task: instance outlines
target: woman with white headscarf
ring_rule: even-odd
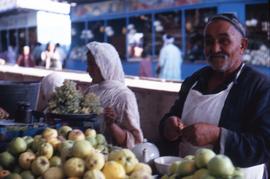
[[[53,72],[46,76],[41,80],[41,84],[39,96],[38,107],[38,111],[42,111],[46,110],[47,106],[48,106],[48,102],[52,96],[52,95],[55,91],[56,87],[58,87],[62,86],[65,79],[66,79],[64,75],[64,74],[57,72]]]
[[[143,136],[142,131],[140,127],[140,121],[137,103],[134,93],[125,85],[123,68],[122,67],[119,55],[115,48],[111,45],[107,43],[93,42],[87,44],[88,52],[87,51],[88,72],[92,79],[92,84],[86,92],[92,92],[99,96],[101,103],[104,108],[104,116],[106,135],[108,141],[108,137],[110,136],[112,140],[111,142],[119,146],[130,148],[134,147],[134,145],[143,141]]]

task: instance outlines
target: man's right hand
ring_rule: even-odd
[[[176,140],[177,139],[181,136],[182,130],[184,127],[184,125],[180,118],[176,116],[171,116],[166,120],[164,128],[164,135],[167,140],[172,141]]]

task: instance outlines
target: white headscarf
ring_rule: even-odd
[[[142,141],[143,136],[140,127],[140,120],[136,98],[133,92],[128,88],[126,86],[124,82],[124,74],[120,58],[115,48],[111,45],[107,43],[91,42],[86,45],[92,54],[104,80],[98,84],[94,84],[89,87],[87,92],[92,92],[100,97],[100,101],[103,107],[113,107],[118,117],[116,120],[118,124],[127,131],[126,147],[130,148],[134,147],[135,141]]]
[[[64,81],[66,78],[64,75],[64,74],[57,72],[53,72],[43,78],[41,81],[40,95],[39,98],[38,110],[42,110],[47,107],[48,102],[52,95],[55,91],[56,87],[62,86]]]
[[[105,80],[112,80],[119,81],[124,83],[124,74],[120,58],[117,51],[116,50],[113,46],[107,43],[95,42],[96,41],[92,42],[91,42],[86,45],[89,50],[90,50],[92,54],[95,59],[95,61],[100,70],[102,75]]]

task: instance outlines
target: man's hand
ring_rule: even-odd
[[[117,117],[116,113],[115,112],[112,108],[113,107],[106,107],[104,110],[104,118],[106,125],[110,125],[114,123]]]
[[[217,126],[205,123],[198,123],[185,127],[182,131],[182,135],[183,139],[187,141],[196,146],[202,146],[210,144],[215,144],[219,141],[220,133],[221,129]]]
[[[8,118],[9,117],[9,113],[4,110],[4,109],[0,107],[0,119]]]
[[[170,141],[174,141],[175,140],[181,136],[182,129],[184,128],[184,124],[182,122],[179,117],[175,116],[172,116],[168,118],[165,124],[164,129],[164,135],[166,139]]]

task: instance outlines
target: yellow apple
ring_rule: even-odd
[[[142,162],[136,164],[134,169],[133,172],[133,173],[138,171],[143,172],[145,172],[151,175],[152,174],[152,170],[150,166],[144,163],[140,163]]]
[[[109,155],[109,160],[113,160],[117,162],[123,166],[127,174],[131,173],[134,169],[138,161],[134,153],[129,149],[119,149],[121,150],[116,150],[111,152]]]
[[[19,164],[21,168],[26,170],[30,168],[31,167],[31,163],[35,160],[36,156],[33,152],[23,152],[25,153],[21,153],[18,160],[19,162]]]
[[[45,173],[43,173],[42,177],[43,175],[43,179],[64,179],[64,175],[63,170],[59,167],[53,167],[49,168]]]
[[[137,172],[133,172],[130,176],[129,179],[153,179],[153,176],[150,174],[144,171],[135,171]]]
[[[73,129],[75,130],[70,131],[68,135],[68,139],[70,140],[77,141],[81,140],[85,140],[85,136],[83,132],[82,131],[78,129]]]
[[[53,146],[49,143],[45,142],[47,143],[40,144],[42,145],[38,148],[38,155],[47,157],[49,159],[53,156],[53,152],[54,152]]]
[[[85,136],[88,137],[96,137],[96,130],[94,129],[89,128],[85,130]]]
[[[101,153],[96,151],[92,151],[90,154],[90,155],[87,156],[85,160],[86,168],[89,170],[98,169],[96,170],[101,170],[103,167],[105,163],[105,156]]]
[[[31,169],[34,175],[35,174],[37,176],[39,176],[43,174],[49,167],[50,166],[49,161],[45,156],[40,156],[38,157],[33,161],[31,165]]]
[[[113,161],[110,161],[106,162],[102,171],[104,174],[106,179],[122,179],[126,178],[126,175],[125,170],[123,166],[117,162]]]
[[[47,140],[49,138],[56,138],[58,135],[57,130],[52,128],[46,128],[42,133],[42,137],[46,139]]]
[[[85,169],[85,164],[83,159],[74,157],[69,159],[64,163],[64,172],[67,177],[82,177],[84,173]]]

